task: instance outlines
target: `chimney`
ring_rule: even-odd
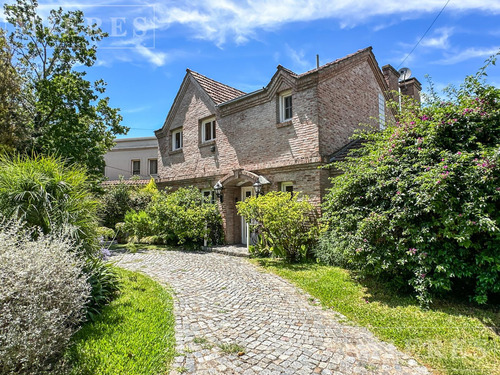
[[[420,97],[421,85],[419,81],[415,78],[409,78],[404,81],[399,82],[400,73],[389,64],[382,67],[382,71],[389,90],[392,91],[397,91],[400,89],[401,94],[409,96],[415,100],[420,104]]]
[[[420,103],[420,99],[421,83],[415,78],[410,78],[406,80],[398,83],[401,91],[401,94],[404,95],[408,96],[412,98],[418,103]]]
[[[399,75],[398,71],[388,64],[382,67],[382,71],[388,88],[391,91],[398,91],[398,85]]]

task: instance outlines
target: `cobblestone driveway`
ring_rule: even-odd
[[[381,342],[365,329],[341,324],[335,314],[311,303],[307,295],[279,277],[262,271],[244,259],[220,254],[170,251],[151,251],[142,253],[117,255],[113,260],[118,260],[118,266],[132,270],[138,270],[173,288],[175,301],[177,356],[172,366],[172,375],[180,372],[196,374],[366,374],[427,374],[426,369],[419,366],[414,360],[399,352],[391,345]],[[221,349],[226,344],[226,352],[232,343],[244,348],[243,353],[226,353]]]

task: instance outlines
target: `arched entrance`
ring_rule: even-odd
[[[269,184],[269,181],[264,177],[242,169],[238,169],[230,173],[219,181],[223,188],[223,202],[219,203],[221,206],[221,211],[223,219],[226,241],[229,244],[236,244],[241,243],[246,244],[248,240],[248,231],[245,220],[238,215],[236,207],[237,202],[244,200],[251,196],[255,195],[253,184],[258,181],[262,184]]]

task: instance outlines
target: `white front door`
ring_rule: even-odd
[[[246,221],[244,217],[241,217],[241,242],[246,245],[248,241],[248,226]],[[250,197],[255,195],[253,187],[249,186],[250,187],[241,187],[241,201],[244,201]]]

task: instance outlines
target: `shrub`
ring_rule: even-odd
[[[35,374],[53,369],[58,357],[65,348],[85,313],[84,305],[88,302],[90,288],[82,271],[82,263],[71,250],[74,245],[70,240],[63,239],[53,234],[49,235],[40,234],[36,239],[32,239],[31,233],[20,231],[21,223],[3,222],[0,232],[0,374]]]
[[[130,198],[130,188],[122,182],[119,184],[106,189],[104,194],[100,199],[99,215],[101,223],[101,225],[111,228],[115,228],[116,223],[123,222],[126,212],[131,209]]]
[[[160,236],[165,243],[186,244],[200,245],[206,236],[211,243],[216,243],[222,241],[222,220],[216,204],[204,202],[203,196],[199,190],[193,187],[188,188],[183,188],[171,193],[161,193],[154,196],[146,211],[151,220],[151,235]]]
[[[247,221],[252,222],[251,229],[257,231],[261,237],[260,244],[254,245],[256,252],[270,251],[274,256],[285,258],[290,261],[298,261],[307,257],[308,252],[316,243],[320,230],[317,221],[317,212],[306,196],[299,198],[299,195],[282,192],[271,192],[265,195],[250,198],[237,204],[238,213],[245,217]]]
[[[97,230],[97,234],[102,240],[109,241],[113,240],[115,236],[115,232],[113,229],[105,227],[98,227]]]
[[[158,192],[153,179],[151,179],[150,183],[140,190],[135,186],[127,185],[122,181],[117,185],[107,188],[104,194],[100,199],[100,204],[99,215],[102,225],[107,227],[114,228],[116,224],[125,220],[125,216],[127,212],[132,210],[135,211],[144,210]]]
[[[128,211],[125,216],[125,224],[123,227],[124,231],[130,236],[134,236],[140,239],[144,237],[150,236],[154,234],[153,232],[151,219],[149,215],[144,211],[134,212],[136,211]]]
[[[88,302],[86,306],[86,313],[89,320],[94,321],[96,317],[100,314],[104,306],[105,306],[111,302],[117,294],[120,286],[117,274],[112,265],[98,258],[90,258],[85,261],[83,268],[84,273],[88,276],[88,282],[91,287],[91,294]]]
[[[321,260],[346,264],[367,274],[381,276],[400,285],[411,286],[422,304],[429,304],[432,292],[438,293],[465,288],[478,303],[486,303],[489,293],[500,293],[500,190],[499,186],[500,168],[500,89],[482,83],[479,75],[467,78],[459,90],[451,90],[448,100],[433,99],[424,106],[408,105],[399,118],[399,122],[382,132],[361,134],[368,141],[358,158],[352,158],[337,166],[345,172],[342,176],[332,179],[333,187],[325,198],[324,211],[330,229],[323,239],[318,255]]]
[[[93,254],[98,251],[99,245],[96,231],[97,225],[96,217],[97,203],[90,192],[90,183],[84,170],[76,166],[66,166],[62,160],[49,157],[35,157],[31,159],[26,157],[9,158],[4,156],[0,158],[0,214],[6,217],[14,217],[23,221],[27,226],[40,229],[42,233],[47,234],[60,229],[68,223],[73,230],[71,234],[77,246],[82,249],[88,254]],[[38,231],[33,231],[33,235],[37,235]]]

